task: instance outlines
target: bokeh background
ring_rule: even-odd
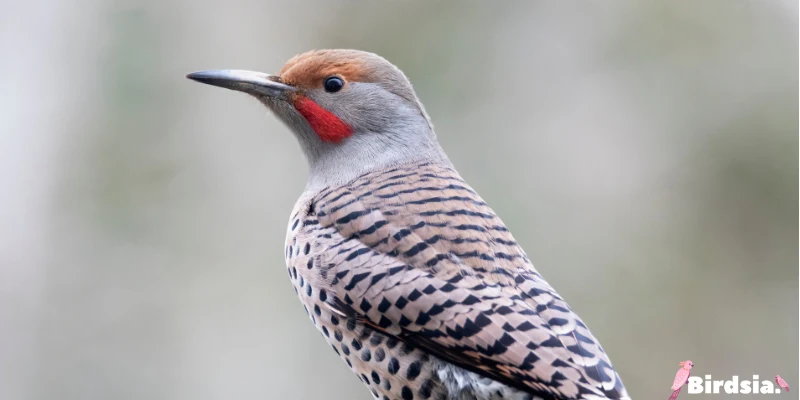
[[[541,271],[580,314],[602,342],[634,399],[666,398],[679,360],[693,359],[696,374],[720,378],[782,375],[798,390],[798,3],[790,0],[619,1],[605,2],[506,1],[502,2],[347,1],[327,2],[136,0],[4,1],[0,24],[0,399],[369,399],[369,394],[313,329],[285,276],[282,248],[289,211],[303,187],[307,167],[293,136],[258,102],[244,95],[193,83],[183,75],[199,69],[234,68],[275,72],[294,54],[314,48],[347,47],[378,52],[407,72],[433,119],[442,144],[464,177],[492,204]]]

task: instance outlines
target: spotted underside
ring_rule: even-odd
[[[486,203],[449,167],[422,162],[367,174],[345,185],[302,196],[289,222],[286,253],[289,274],[312,320],[333,347],[371,391],[376,399],[447,399],[600,398],[621,399],[629,397],[608,358],[583,322],[537,271],[505,226]]]

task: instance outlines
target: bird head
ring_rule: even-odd
[[[680,366],[687,370],[691,370],[691,369],[693,366],[693,364],[691,360],[685,360],[687,361],[680,362],[679,365]]]
[[[291,129],[298,139],[310,165],[310,183],[328,184],[348,179],[377,168],[419,159],[447,160],[437,142],[428,116],[405,75],[396,67],[378,55],[356,50],[315,50],[292,57],[278,73],[273,75],[257,72],[238,70],[215,70],[192,73],[186,77],[199,82],[247,93],[257,98]]]

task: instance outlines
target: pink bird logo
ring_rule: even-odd
[[[676,375],[671,388],[673,392],[669,398],[669,400],[675,400],[680,392],[682,388],[688,381],[693,364],[691,360],[687,360],[679,363],[682,368],[677,371]]]
[[[785,380],[779,375],[776,375],[775,380],[778,386],[780,386],[780,387],[788,392],[790,391],[789,387]]]

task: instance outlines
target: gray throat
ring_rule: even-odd
[[[402,132],[375,132],[357,133],[339,144],[317,143],[314,149],[309,149],[303,146],[309,162],[309,176],[305,192],[316,192],[330,186],[342,185],[366,173],[408,163],[427,161],[452,167],[451,163],[438,143],[432,130],[427,126],[429,132],[424,133],[402,134]]]
[[[321,140],[302,116],[287,102],[266,97],[261,99],[294,133],[308,161],[309,171],[306,193],[319,191],[327,187],[345,184],[366,173],[408,163],[427,161],[451,167],[452,165],[437,141],[432,125],[421,104],[415,101],[411,103],[372,84],[362,84],[354,83],[346,95],[354,97],[348,101],[333,101],[323,106],[341,116],[354,130],[353,134],[339,143],[328,143]],[[360,104],[354,109],[348,109],[348,104]]]

